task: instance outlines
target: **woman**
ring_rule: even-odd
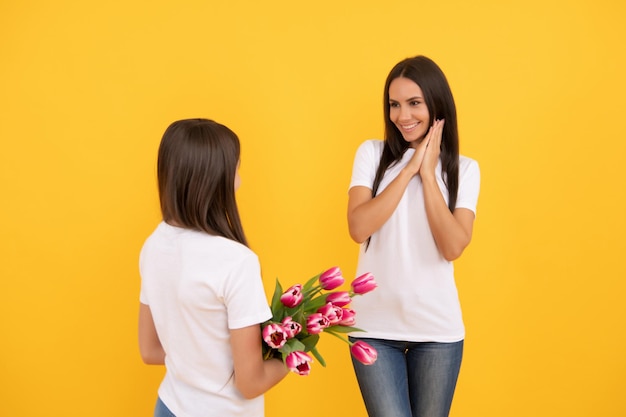
[[[352,303],[359,313],[359,327],[368,334],[354,333],[351,337],[367,341],[378,351],[378,361],[369,367],[352,361],[369,417],[441,417],[448,416],[460,368],[465,333],[453,271],[452,261],[460,256],[471,240],[479,189],[480,173],[476,161],[459,155],[459,146],[455,103],[445,75],[433,61],[423,55],[399,61],[387,77],[384,94],[385,140],[368,140],[359,147],[355,158],[349,193],[348,221],[351,238],[361,244],[357,275],[370,271],[376,278],[379,286],[365,301],[357,298]]]

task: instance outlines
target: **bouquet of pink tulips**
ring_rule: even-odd
[[[368,365],[374,363],[377,357],[377,353],[374,348],[362,341],[350,342],[343,334],[361,330],[355,327],[355,311],[348,308],[353,296],[365,294],[375,289],[377,285],[371,273],[363,274],[351,282],[351,291],[333,291],[345,282],[339,267],[334,267],[313,277],[303,285],[295,284],[284,291],[278,279],[272,299],[271,307],[273,318],[262,325],[262,334],[265,359],[279,356],[290,370],[300,375],[309,375],[312,359],[307,352],[310,352],[324,367],[326,363],[316,347],[322,333],[331,334],[349,344],[352,355],[361,362]]]

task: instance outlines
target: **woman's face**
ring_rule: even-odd
[[[400,131],[404,139],[409,142],[411,147],[416,147],[426,135],[430,126],[430,118],[429,111],[426,105],[421,88],[413,81],[407,78],[401,77],[395,79],[390,83],[389,90],[389,100],[390,108],[389,115],[390,119]]]

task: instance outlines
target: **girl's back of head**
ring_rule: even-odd
[[[166,223],[176,226],[201,231],[231,239],[247,245],[247,241],[243,232],[235,198],[235,179],[240,156],[240,143],[236,134],[227,127],[214,121],[206,119],[187,119],[174,122],[166,130],[161,141],[158,154],[157,172],[160,202],[163,219]]]

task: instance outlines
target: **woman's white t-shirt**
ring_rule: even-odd
[[[376,290],[363,296],[355,297],[352,304],[357,314],[357,327],[368,333],[354,333],[353,336],[417,342],[454,342],[464,339],[465,331],[454,275],[453,264],[443,258],[438,249],[429,227],[425,209],[421,179],[417,174],[410,181],[396,209],[384,225],[372,235],[369,246],[361,245],[357,270],[357,276],[370,271],[379,285]],[[371,189],[383,149],[384,142],[380,140],[368,140],[361,145],[356,153],[350,187],[363,186]],[[459,186],[456,208],[467,208],[475,213],[479,190],[480,174],[477,162],[461,155],[459,167]],[[414,149],[409,148],[401,160],[386,171],[376,194],[382,192],[408,162],[414,153]],[[438,184],[447,203],[448,192],[441,176],[441,162],[436,169]]]
[[[272,317],[262,283],[258,258],[250,249],[239,243],[226,238],[172,226],[162,222],[145,242],[140,255],[141,290],[140,302],[150,307],[159,338],[166,352],[166,373],[159,389],[159,397],[177,417],[234,416],[261,417],[265,414],[263,395],[251,400],[245,399],[235,387],[229,330],[261,323]]]

